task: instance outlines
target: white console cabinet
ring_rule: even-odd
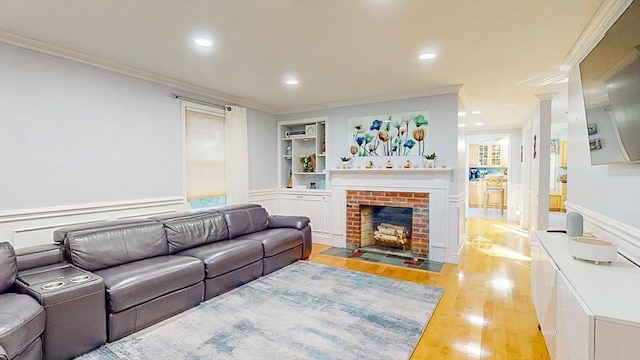
[[[640,268],[619,255],[613,263],[596,265],[590,262],[573,259],[568,250],[568,242],[569,238],[566,234],[537,231],[531,235],[531,278],[532,298],[540,326],[551,358],[559,360],[572,359],[598,360],[633,359],[640,359]]]

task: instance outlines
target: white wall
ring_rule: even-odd
[[[570,75],[569,85],[568,166],[567,208],[571,211],[579,211],[585,218],[585,228],[595,234],[618,242],[620,250],[637,261],[640,261],[640,165],[636,164],[624,165],[591,165],[587,132],[587,125],[579,69],[575,68]]]
[[[170,90],[162,86],[65,60],[5,45],[0,46],[0,210],[10,210],[76,204],[163,197],[181,195],[181,131],[180,102],[167,96]]]
[[[291,120],[328,116],[327,129],[327,168],[334,168],[339,165],[341,156],[350,156],[349,150],[350,132],[348,128],[348,119],[354,117],[390,114],[426,110],[430,112],[429,127],[430,145],[428,151],[437,153],[437,164],[457,168],[458,160],[458,130],[457,126],[458,118],[458,93],[391,101],[349,106],[291,114],[279,115],[276,120]],[[366,165],[365,159],[354,159],[354,165]],[[415,158],[410,160],[422,164],[422,160]],[[404,160],[395,160],[399,166]],[[458,185],[453,185],[454,192]]]
[[[136,78],[43,54],[6,45],[0,45],[0,241],[8,241],[17,248],[51,242],[51,232],[56,228],[77,223],[143,217],[183,210],[182,177],[182,133],[180,101],[167,96],[173,92],[219,104],[224,102]],[[247,113],[250,160],[249,167],[250,189],[271,188],[276,184],[275,116],[249,108]]]
[[[247,116],[249,167],[249,190],[272,189],[277,187],[277,132],[276,119],[275,115],[261,111],[252,109],[248,109]]]
[[[115,201],[182,196],[182,170],[180,101],[167,96],[176,89],[66,60],[6,45],[0,45],[0,211]],[[250,188],[274,187],[275,183],[275,116],[249,108],[248,119],[250,155],[260,154],[261,161],[250,161]],[[217,103],[222,103],[214,99],[205,99]]]

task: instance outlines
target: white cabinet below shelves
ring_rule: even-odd
[[[280,201],[279,212],[282,215],[297,215],[309,217],[312,230],[314,234],[314,242],[318,236],[328,238],[331,230],[331,203],[329,194],[312,194],[310,190],[305,193],[285,193],[290,190],[285,190],[279,196],[279,203]]]

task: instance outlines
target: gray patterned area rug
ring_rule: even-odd
[[[99,348],[80,357],[82,360],[105,359],[339,359],[408,359],[433,313],[443,293],[444,289],[302,261],[300,261],[205,302],[183,313],[137,333]]]

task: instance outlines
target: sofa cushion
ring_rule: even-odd
[[[117,227],[143,223],[154,223],[154,220],[142,219],[122,219],[124,220],[106,221],[100,221],[67,226],[62,228],[56,229],[53,233],[53,241],[59,243],[63,243],[67,236],[71,233],[89,230],[102,229],[117,228]]]
[[[0,294],[0,344],[2,344],[10,359],[20,353],[43,332],[45,325],[45,312],[43,307],[35,300],[27,295],[12,293]]]
[[[11,244],[7,242],[2,242],[0,245],[0,294],[6,291],[13,286],[15,280],[17,275],[17,264],[14,250]]]
[[[164,228],[161,223],[154,221],[119,225],[111,227],[103,227],[68,233],[65,241],[69,249],[71,262],[85,270],[94,271],[161,255],[168,255],[168,245]]]
[[[219,211],[225,214],[227,224],[229,233],[229,238],[232,239],[246,234],[264,230],[268,228],[268,214],[264,208],[250,204],[243,207],[234,208],[234,210],[229,210],[226,208],[220,208]]]
[[[193,285],[204,279],[204,267],[202,261],[193,257],[179,256],[161,256],[137,261],[94,272],[103,278],[106,291],[107,308],[113,313],[118,312],[180,289]]]
[[[161,222],[164,224],[170,253],[174,253],[197,246],[222,240],[229,239],[229,234],[226,221],[224,214],[215,212],[204,212],[170,219],[166,219]]]
[[[180,252],[178,255],[186,255],[195,257],[200,259],[204,262],[206,270],[206,277],[211,278],[222,275],[245,266],[263,258],[263,248],[260,242],[252,240],[228,240],[226,241],[221,241]]]
[[[268,257],[276,255],[282,252],[293,248],[302,244],[303,242],[303,237],[302,232],[293,228],[278,228],[274,229],[270,229],[241,236],[235,240],[253,240],[258,241],[263,245],[264,251],[264,256]]]

